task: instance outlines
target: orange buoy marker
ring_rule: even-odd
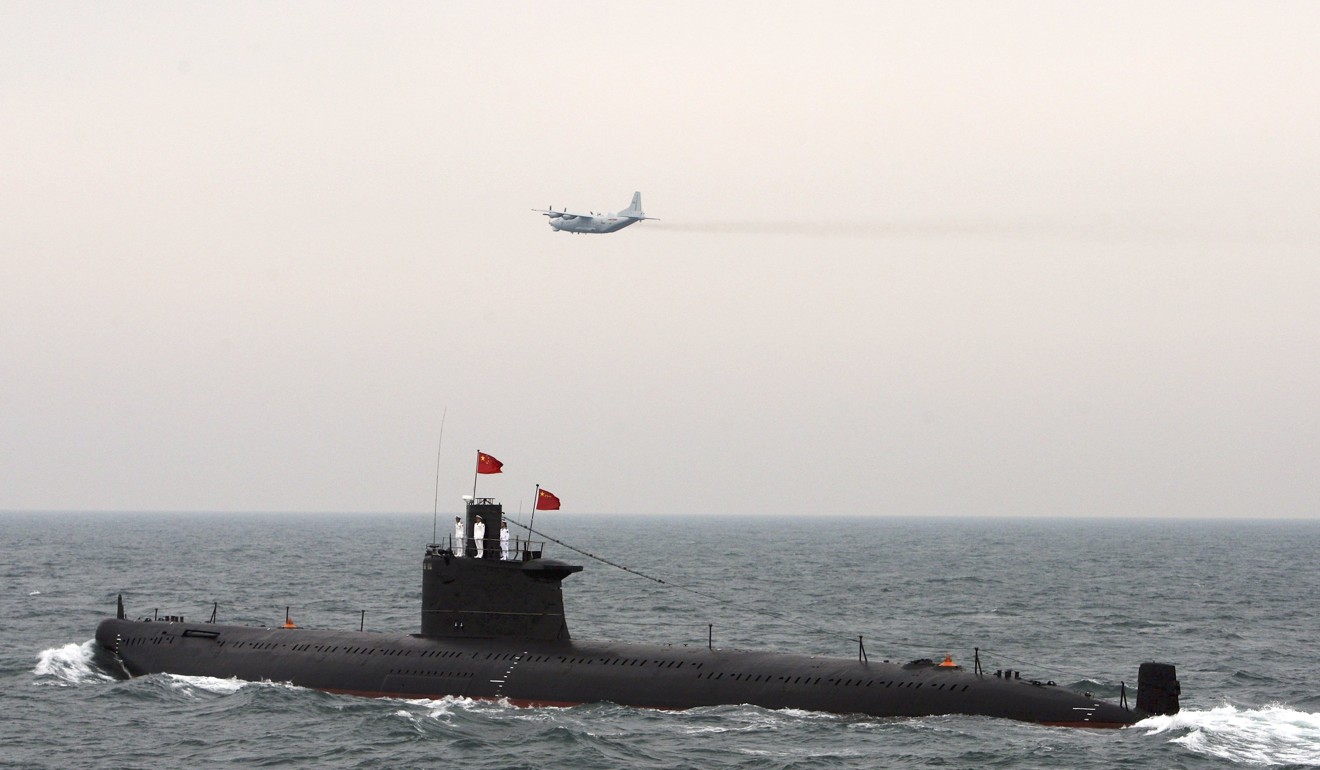
[[[283,628],[290,629],[299,628],[291,619],[289,612],[290,608],[286,606],[286,619],[283,625]]]
[[[943,662],[938,665],[941,667],[957,667],[950,655],[946,655],[946,657]]]

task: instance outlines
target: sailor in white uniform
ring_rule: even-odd
[[[461,518],[456,516],[455,521],[453,547],[453,551],[456,556],[464,556],[466,551],[465,536],[465,528]]]
[[[510,535],[506,522],[502,522],[501,526],[500,535],[501,560],[509,560]]]
[[[480,559],[483,558],[484,550],[485,526],[484,522],[481,516],[477,516],[475,522],[473,529],[473,535],[476,547],[476,558]]]

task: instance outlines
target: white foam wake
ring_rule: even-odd
[[[89,640],[83,643],[70,643],[62,646],[41,651],[38,656],[38,661],[33,671],[42,683],[64,686],[93,682],[113,681],[114,677],[97,668],[93,662],[95,640]]]
[[[1137,727],[1149,728],[1148,735],[1188,731],[1171,740],[1196,753],[1246,764],[1261,765],[1320,765],[1320,714],[1303,712],[1281,706],[1242,710],[1226,705],[1206,711],[1191,710],[1168,716],[1153,717],[1142,721]]]
[[[289,690],[303,690],[306,689],[286,681],[261,680],[257,681],[241,680],[233,677],[223,678],[201,675],[189,675],[165,673],[162,680],[170,689],[189,697],[196,697],[200,691],[212,695],[229,696],[247,688],[267,688]]]
[[[171,689],[192,696],[198,690],[217,695],[230,695],[249,685],[258,684],[231,678],[227,679],[205,676],[197,676],[173,674],[165,674],[165,681]]]

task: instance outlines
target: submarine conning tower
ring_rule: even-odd
[[[582,566],[543,558],[540,545],[519,538],[511,547],[507,561],[502,556],[499,534],[503,522],[502,505],[489,498],[469,499],[463,524],[464,537],[460,542],[456,534],[428,546],[423,562],[421,636],[456,638],[517,638],[539,640],[568,640],[570,635],[565,621],[561,582],[565,577],[581,570]],[[484,526],[485,536],[481,542],[480,556],[473,535],[478,518]]]

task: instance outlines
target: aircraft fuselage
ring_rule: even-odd
[[[637,218],[615,215],[607,216],[574,215],[567,214],[557,217],[551,216],[549,223],[551,227],[557,231],[563,231],[577,233],[609,233],[617,231],[641,220]]]

